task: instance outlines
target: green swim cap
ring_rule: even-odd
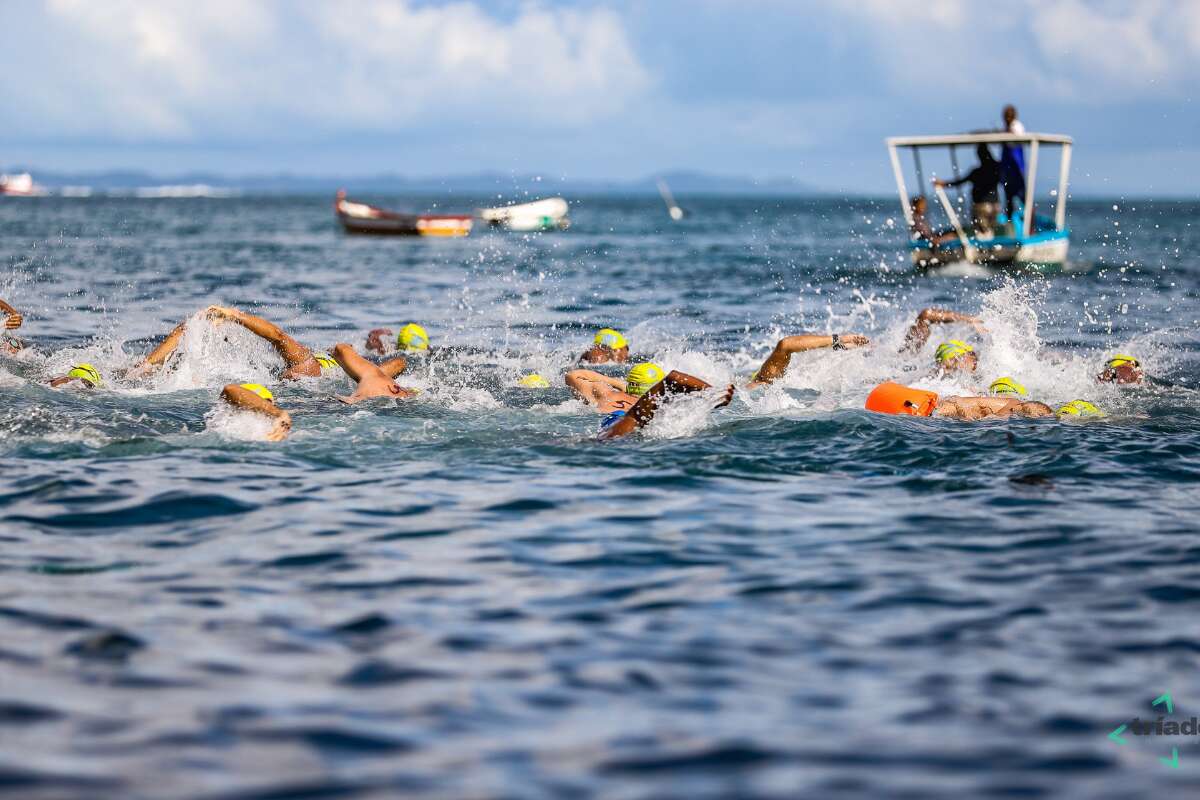
[[[637,365],[630,369],[627,375],[626,393],[636,396],[642,395],[665,377],[664,371],[656,364],[647,362]]]
[[[333,369],[339,366],[336,360],[329,354],[325,352],[314,352],[313,356],[322,370]]]
[[[102,384],[101,376],[97,369],[92,365],[88,363],[73,365],[66,376],[82,379],[89,383],[92,387],[96,387]]]
[[[1136,358],[1127,355],[1117,354],[1107,360],[1106,367],[1111,368],[1116,368],[1121,366],[1130,365],[1134,367],[1140,367],[1140,362]]]
[[[996,396],[1003,396],[1024,398],[1028,397],[1026,389],[1022,384],[1018,383],[1010,377],[1005,376],[998,378],[991,383],[989,387],[989,394]]]
[[[429,338],[425,329],[417,323],[408,323],[402,328],[397,336],[397,348],[405,351],[423,351],[429,349]]]
[[[1084,400],[1077,399],[1069,402],[1060,407],[1057,412],[1059,416],[1092,417],[1100,417],[1105,416],[1104,412],[1091,402]]]
[[[274,402],[273,393],[263,385],[252,383],[244,383],[239,385],[240,387],[248,390],[268,401]]]
[[[628,346],[626,339],[622,334],[614,329],[608,328],[603,328],[594,336],[594,344],[604,346],[614,350],[620,349]]]
[[[939,345],[935,352],[935,357],[938,362],[943,364],[962,355],[969,353],[974,352],[973,346],[961,340],[950,340]]]

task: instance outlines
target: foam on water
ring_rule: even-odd
[[[1187,791],[1150,748],[1116,747],[1105,734],[1200,666],[1195,620],[1200,427],[1194,299],[1200,238],[1194,203],[1121,213],[1122,248],[1110,247],[1111,205],[1073,204],[1073,247],[1089,272],[999,279],[909,271],[894,202],[697,198],[695,216],[670,224],[655,201],[588,198],[569,234],[517,238],[489,230],[457,242],[366,240],[338,233],[325,198],[131,200],[38,198],[0,208],[12,272],[3,296],[24,312],[27,353],[0,359],[0,573],[0,726],[6,733],[0,784],[26,797],[508,796],[526,795],[819,797],[1134,796]],[[415,318],[431,331],[435,352],[414,359],[399,383],[422,390],[415,400],[339,404],[352,383],[339,374],[281,383],[277,353],[235,324],[213,325],[196,312],[214,302],[247,308],[319,349]],[[713,412],[717,391],[672,398],[642,435],[596,443],[599,415],[572,397],[561,378],[603,325],[626,333],[634,356],[740,388],[731,406]],[[867,414],[865,394],[883,379],[968,395],[1007,373],[1051,405],[1082,396],[1113,412],[1106,420],[1010,420],[973,423]],[[801,332],[867,334],[869,348],[801,353],[774,386],[741,390],[780,337]],[[264,382],[293,417],[293,436],[279,445],[261,442],[272,421],[222,404],[221,385]],[[939,325],[919,353],[902,350],[907,329],[926,305],[981,314],[988,330]],[[1093,378],[1113,351],[1136,355],[1169,386],[1098,386]],[[169,366],[143,380],[121,376],[181,319],[192,322]],[[937,376],[932,351],[945,338],[971,340],[982,359],[977,375]],[[80,360],[97,364],[105,388],[52,390],[43,382]],[[536,370],[552,388],[527,391],[514,382]],[[623,377],[629,365],[601,365],[600,372]]]

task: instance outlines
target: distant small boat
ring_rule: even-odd
[[[566,229],[569,225],[567,201],[560,197],[553,197],[522,204],[480,209],[477,214],[482,220],[495,227],[504,227],[516,231],[531,231],[561,229]]]
[[[37,196],[45,194],[45,190],[35,184],[30,173],[21,173],[14,175],[0,175],[0,195],[11,196]]]
[[[404,214],[349,200],[344,190],[339,190],[335,202],[335,213],[347,233],[359,234],[441,236],[455,237],[468,235],[473,227],[473,215]]]

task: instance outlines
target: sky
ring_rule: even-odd
[[[289,172],[325,176],[452,175],[491,171],[563,178],[625,180],[680,169],[765,178],[791,178],[833,193],[884,193],[894,186],[882,141],[888,135],[948,133],[999,126],[1002,104],[1015,103],[1028,130],[1070,134],[1076,139],[1072,176],[1079,192],[1196,196],[1200,165],[1200,111],[1193,100],[1200,71],[1200,0],[1007,0],[1003,3],[962,0],[621,0],[595,2],[359,0],[7,0],[0,4],[0,95],[7,103],[0,132],[0,166],[65,171],[141,169],[162,175],[203,170],[229,175]]]

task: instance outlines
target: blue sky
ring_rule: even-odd
[[[493,170],[572,178],[630,178],[673,168],[795,179],[835,192],[889,191],[892,184],[881,139],[886,135],[951,132],[999,125],[999,107],[1013,101],[1029,129],[1074,135],[1076,187],[1085,192],[1196,195],[1195,176],[1200,174],[1200,114],[1193,99],[1200,62],[1200,1],[1010,0],[1006,3],[879,0],[677,0],[610,2],[417,2],[413,0],[208,0],[202,3],[171,0],[31,0],[0,5],[6,47],[0,53],[0,90],[8,105],[0,138],[0,164],[59,170],[146,169],[161,175],[195,169],[237,174],[287,171],[335,176],[393,172],[423,176]]]

